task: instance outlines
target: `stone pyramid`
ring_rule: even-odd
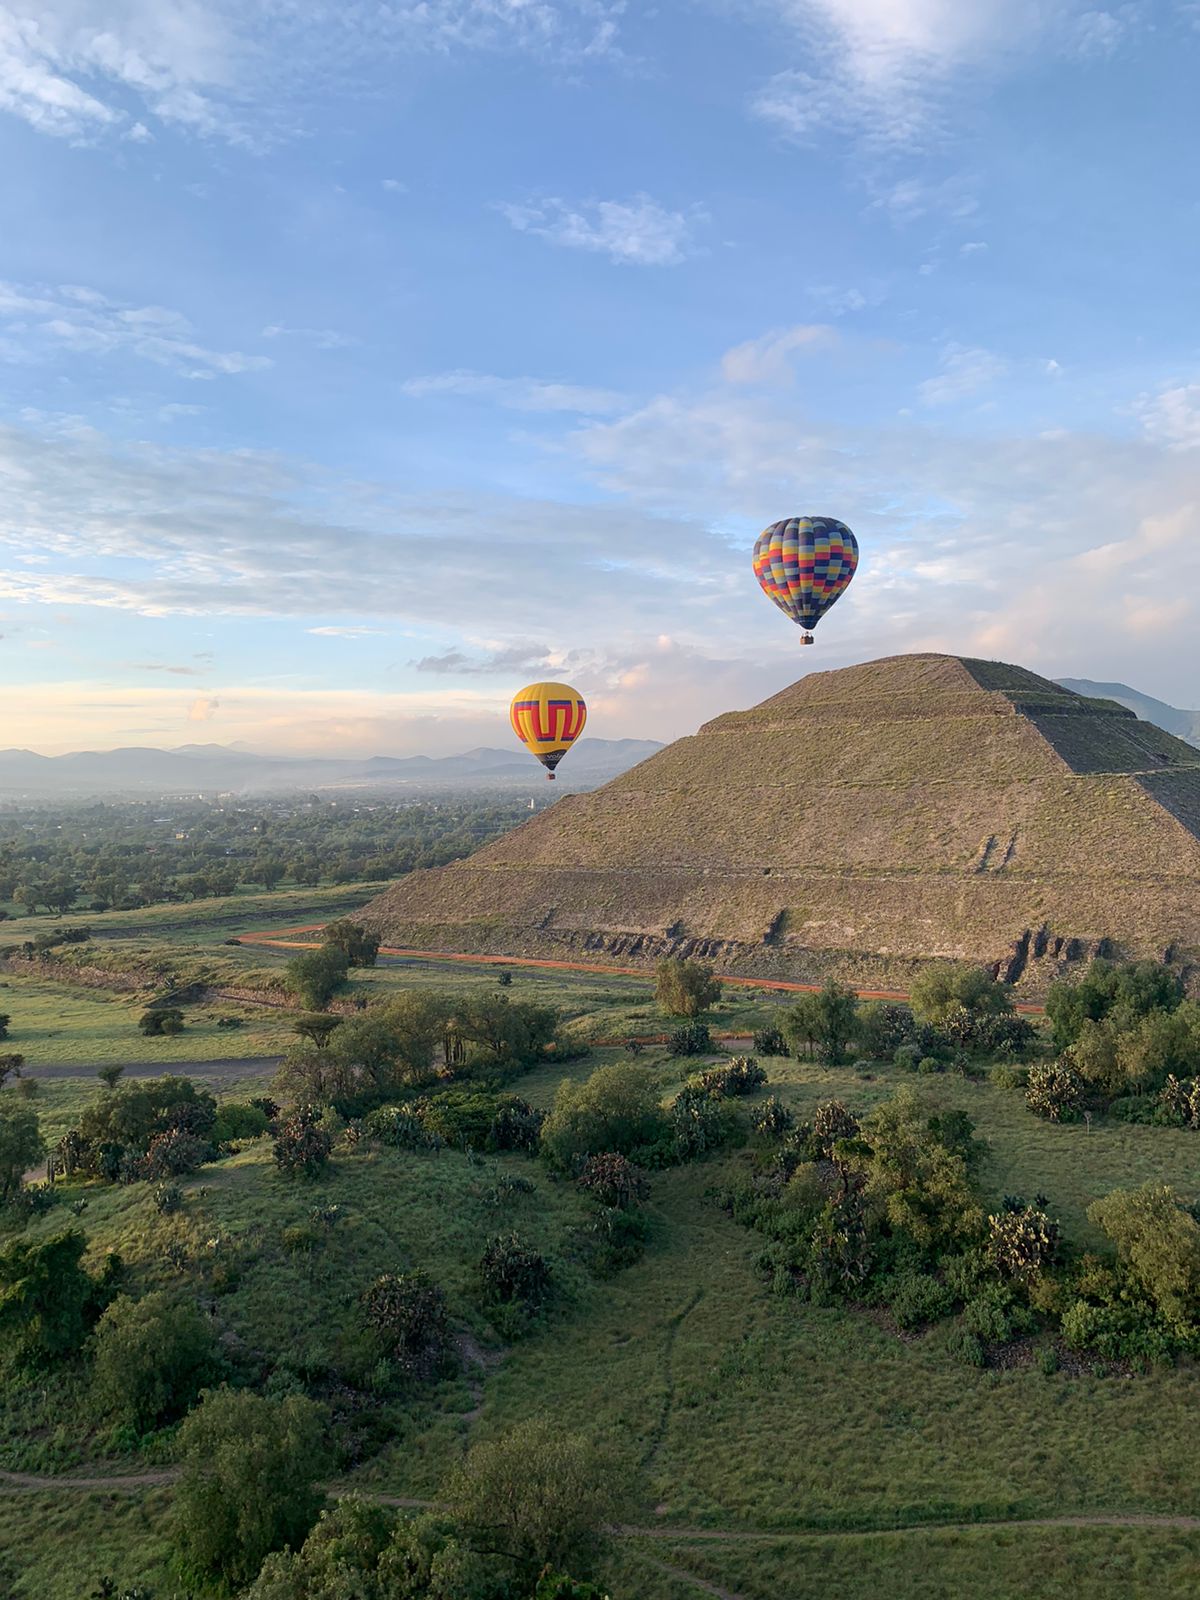
[[[860,983],[903,987],[921,962],[938,956],[981,962],[1033,988],[1058,971],[1098,953],[1200,963],[1200,752],[1110,701],[1085,698],[1014,665],[923,653],[808,676],[747,712],[726,713],[591,794],[570,795],[464,861],[410,875],[372,902],[363,915],[394,946],[649,966],[663,954],[700,955],[730,974],[813,981],[831,972]]]

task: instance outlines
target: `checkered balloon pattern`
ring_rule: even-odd
[[[786,518],[767,527],[755,542],[753,561],[754,572],[764,592],[788,617],[806,630],[811,629],[844,592],[855,574],[859,556],[857,540],[849,527],[834,518],[816,516]]]

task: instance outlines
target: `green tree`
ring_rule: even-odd
[[[11,1015],[7,1013],[0,1013],[0,1040],[5,1040],[8,1036],[8,1032],[11,1022]]]
[[[0,1053],[0,1087],[1,1089],[11,1075],[20,1078],[26,1059],[22,1053]]]
[[[334,1031],[343,1025],[344,1020],[342,1016],[321,1011],[302,1014],[291,1023],[291,1029],[298,1037],[311,1043],[319,1050],[325,1049]]]
[[[375,967],[380,944],[379,936],[347,918],[328,923],[323,931],[324,942],[344,952],[351,967]]]
[[[124,1071],[124,1065],[119,1063],[109,1063],[98,1069],[97,1076],[109,1091],[115,1090],[117,1083]]]
[[[36,1113],[25,1106],[6,1107],[0,1111],[0,1203],[7,1203],[21,1188],[24,1174],[45,1156],[46,1150]]]
[[[310,1011],[324,1011],[333,997],[346,983],[349,961],[344,951],[327,945],[311,951],[307,951],[288,962],[284,970],[284,982]]]
[[[719,1001],[722,991],[721,982],[715,978],[711,967],[697,960],[666,957],[658,962],[656,969],[656,998],[659,1005],[668,1015],[692,1018],[708,1011]]]
[[[19,1239],[0,1252],[0,1360],[19,1366],[43,1365],[76,1353],[82,1345],[89,1328],[95,1304],[97,1286],[80,1264],[87,1242],[82,1232],[75,1228],[38,1241]]]
[[[299,1547],[313,1525],[324,1497],[318,1482],[326,1466],[326,1429],[322,1410],[304,1396],[291,1396],[277,1402],[249,1392],[223,1388],[207,1392],[181,1425],[178,1442],[182,1468],[174,1496],[169,1534],[185,1568],[203,1581],[219,1580],[232,1587],[252,1583],[268,1553],[286,1546]]]
[[[615,1063],[599,1067],[583,1083],[564,1078],[556,1093],[553,1108],[542,1130],[542,1148],[553,1163],[563,1170],[572,1170],[589,1156],[605,1152],[627,1155],[666,1136],[669,1127],[655,1076],[650,1070],[631,1063]]]
[[[183,1031],[185,1024],[183,1012],[179,1008],[155,1006],[145,1011],[139,1019],[138,1027],[144,1036],[175,1035]]]
[[[987,969],[950,962],[936,962],[923,969],[914,981],[910,998],[912,1013],[917,1020],[941,1027],[963,1010],[971,1017],[1009,1014],[1013,1008],[1009,992]]]
[[[1150,1182],[1135,1190],[1115,1190],[1089,1206],[1088,1216],[1113,1242],[1120,1260],[1156,1306],[1162,1318],[1178,1330],[1194,1326],[1200,1309],[1200,1225],[1168,1185]]]
[[[1120,965],[1095,959],[1077,982],[1055,981],[1047,990],[1045,1009],[1052,1026],[1054,1047],[1061,1051],[1076,1043],[1086,1021],[1101,1022],[1111,1017],[1119,1032],[1129,1027],[1154,1011],[1174,1011],[1184,998],[1183,984],[1176,973],[1159,963],[1148,960]]]
[[[905,1233],[923,1249],[934,1251],[961,1246],[982,1234],[983,1218],[964,1159],[940,1142],[912,1089],[904,1089],[882,1104],[862,1124],[862,1137],[870,1149],[867,1195],[883,1203],[891,1229]]]
[[[586,1569],[601,1547],[606,1529],[619,1521],[629,1508],[628,1475],[583,1436],[566,1433],[548,1420],[533,1418],[518,1424],[503,1436],[475,1444],[446,1484],[445,1497],[454,1518],[470,1545],[483,1553],[500,1555],[513,1562],[528,1584],[545,1566]]]
[[[783,1014],[781,1029],[794,1051],[805,1045],[811,1050],[814,1046],[821,1059],[829,1065],[838,1065],[843,1061],[847,1046],[855,1034],[858,1014],[857,998],[854,991],[830,978],[818,993],[803,996]]]
[[[478,1046],[492,1062],[516,1065],[531,1065],[540,1060],[557,1031],[559,1015],[556,1009],[533,1001],[513,1001],[504,994],[466,996],[456,1008],[453,1025],[461,1038]]]
[[[95,1328],[94,1393],[100,1412],[143,1432],[184,1414],[202,1389],[217,1373],[217,1353],[212,1327],[193,1301],[159,1290],[136,1300],[121,1294],[109,1306]]]

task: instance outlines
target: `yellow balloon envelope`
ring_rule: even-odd
[[[553,780],[555,767],[582,732],[587,718],[586,704],[577,690],[560,682],[540,682],[525,687],[513,698],[510,708],[510,720],[517,737],[548,770],[548,778]]]

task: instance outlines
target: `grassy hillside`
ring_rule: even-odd
[[[118,1248],[135,1291],[183,1282],[212,1303],[225,1344],[280,1392],[302,1384],[331,1403],[341,1455],[336,1479],[369,1494],[430,1498],[469,1441],[495,1436],[531,1412],[607,1441],[641,1487],[634,1532],[620,1540],[607,1569],[613,1600],[673,1600],[713,1591],[741,1597],[920,1595],[1188,1594],[1197,1582],[1200,1535],[1187,1527],[1138,1525],[1138,1516],[1200,1517],[1193,1444],[1200,1380],[1193,1367],[1046,1373],[1027,1359],[1009,1368],[973,1369],[948,1351],[946,1330],[899,1334],[884,1315],[770,1295],[757,1265],[762,1240],[713,1204],[712,1194],[744,1159],[737,1150],[652,1175],[646,1256],[612,1278],[594,1277],[579,1243],[587,1208],[577,1190],[529,1158],[339,1145],[329,1174],[308,1185],[282,1179],[262,1138],[186,1180],[183,1211],[160,1216],[147,1184],[71,1191],[87,1204],[33,1220],[30,1238],[74,1221],[86,1231],[91,1263]],[[1045,1192],[1070,1237],[1089,1244],[1086,1204],[1112,1187],[1157,1177],[1198,1198],[1194,1133],[1120,1124],[1062,1126],[1035,1120],[1012,1090],[943,1075],[918,1082],[929,1109],[965,1108],[989,1146],[980,1177],[988,1194]],[[161,1531],[170,1485],[114,1494],[0,1495],[0,1569],[15,1600],[84,1595],[103,1571],[174,1594]],[[377,1273],[420,1266],[444,1286],[464,1355],[459,1371],[410,1393],[352,1394],[331,1378],[343,1362],[357,1296]],[[171,1434],[118,1443],[73,1380],[53,1389],[38,1384],[4,1407],[0,1467],[11,1471],[138,1474],[170,1465]],[[514,1228],[548,1256],[557,1292],[523,1338],[497,1325],[480,1298],[475,1264],[489,1235]],[[862,1112],[913,1079],[890,1068],[834,1069],[778,1058],[768,1062],[769,1088],[801,1114],[833,1095]],[[581,1078],[620,1052],[603,1050],[566,1068],[547,1063],[511,1085],[534,1103],[548,1105],[563,1074]],[[624,985],[583,980],[574,1003],[584,1016],[621,1010],[632,996]],[[1062,1517],[1134,1519],[1128,1526],[973,1527],[963,1535],[939,1526]],[[337,1206],[313,1251],[290,1248],[284,1233]],[[669,1095],[691,1064],[647,1052]],[[71,1112],[102,1088],[73,1082]],[[579,982],[565,973],[527,982],[561,987]],[[485,981],[469,973],[444,975],[443,983]],[[396,981],[382,970],[365,976],[373,986]]]

